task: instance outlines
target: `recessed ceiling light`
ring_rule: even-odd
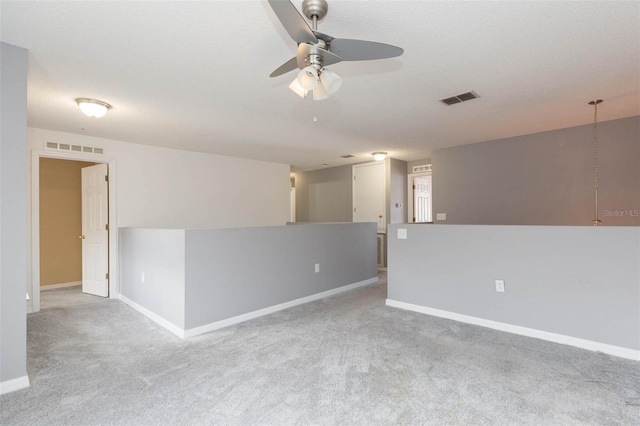
[[[76,102],[83,113],[88,116],[98,118],[103,117],[107,113],[111,106],[105,102],[93,99],[87,98],[77,98]]]

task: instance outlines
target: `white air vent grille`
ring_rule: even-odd
[[[425,165],[413,166],[413,170],[412,168],[414,174],[417,173],[431,172],[432,170],[432,166],[431,164],[427,164]]]
[[[85,153],[89,153],[93,154],[104,155],[104,148],[86,146],[69,144],[52,142],[47,141],[45,144],[45,149],[48,150],[68,152]]]

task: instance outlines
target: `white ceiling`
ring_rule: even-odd
[[[594,109],[586,104],[593,99],[605,99],[598,110],[600,121],[640,115],[640,2],[530,1],[507,2],[409,1],[359,1],[329,0],[329,14],[318,24],[319,31],[340,38],[365,39],[404,47],[403,56],[387,60],[339,63],[330,68],[345,79],[342,88],[328,100],[316,102],[298,97],[287,88],[296,73],[269,79],[270,72],[295,55],[296,47],[266,1],[149,1],[1,2],[0,40],[29,49],[28,126],[132,142],[287,163],[302,170],[367,161],[372,151],[387,150],[394,159],[413,160],[429,157],[434,149],[592,123]],[[91,119],[81,114],[73,99],[86,96],[109,102],[114,108],[104,119]],[[449,107],[438,100],[472,90],[482,97]],[[356,155],[348,161],[339,157],[346,153]]]

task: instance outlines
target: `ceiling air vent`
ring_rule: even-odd
[[[45,149],[48,150],[68,152],[83,153],[87,153],[103,155],[105,150],[102,148],[86,146],[77,145],[61,143],[51,142],[47,141],[45,144]]]
[[[451,97],[443,99],[440,101],[448,105],[451,105],[477,98],[480,96],[473,91],[471,91],[466,93],[461,94]]]
[[[412,168],[414,174],[418,173],[431,172],[432,170],[432,164],[427,164],[425,165],[413,166],[413,170]]]

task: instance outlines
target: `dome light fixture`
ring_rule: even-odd
[[[88,98],[77,98],[76,101],[81,111],[86,115],[90,117],[99,118],[104,116],[112,106],[107,103],[102,101]]]
[[[381,161],[385,159],[387,157],[388,153],[386,152],[379,151],[377,152],[373,152],[372,155],[375,161]]]

